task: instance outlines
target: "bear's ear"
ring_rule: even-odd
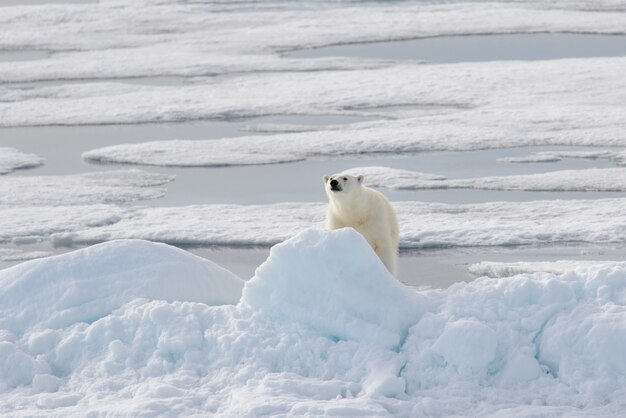
[[[360,184],[362,184],[364,179],[364,176],[363,175],[359,175],[358,177],[357,175],[357,179]]]
[[[323,177],[324,183],[325,185],[328,181],[330,177],[331,176],[326,175]]]

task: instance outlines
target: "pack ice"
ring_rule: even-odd
[[[246,283],[214,264],[167,245],[137,240],[114,241],[59,256],[27,262],[0,272],[0,414],[7,416],[199,416],[249,417],[270,416],[508,416],[619,416],[625,409],[626,345],[626,267],[622,264],[590,265],[562,273],[532,273],[499,279],[481,278],[470,283],[458,283],[445,290],[413,290],[392,279],[367,243],[354,230],[330,231],[307,230],[274,247],[253,278]]]

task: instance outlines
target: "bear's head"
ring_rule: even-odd
[[[357,176],[341,173],[330,176],[324,176],[325,189],[329,198],[331,198],[350,195],[360,189],[362,185],[364,177],[361,175]]]

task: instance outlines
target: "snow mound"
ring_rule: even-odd
[[[213,263],[171,246],[139,240],[120,240],[97,245],[70,253],[40,260],[34,260],[0,271],[0,328],[19,335],[35,324],[49,328],[63,328],[79,322],[92,322],[109,314],[121,306],[138,298],[154,299],[170,301],[194,301],[209,304],[236,304],[240,298],[243,281],[233,274]]]
[[[582,267],[561,274],[547,273],[522,274],[504,279],[482,278],[441,290],[413,291],[391,278],[371,249],[355,231],[347,229],[334,231],[308,230],[277,246],[245,287],[238,305],[208,306],[237,301],[242,282],[214,265],[166,245],[137,241],[117,241],[41,261],[31,261],[0,273],[0,411],[2,415],[49,416],[53,415],[128,416],[330,416],[552,416],[621,416],[625,408],[626,354],[626,266],[617,264]]]
[[[247,283],[243,293],[242,304],[281,318],[289,318],[313,328],[323,335],[336,339],[348,339],[372,342],[387,346],[397,346],[410,326],[425,310],[428,303],[392,277],[363,237],[350,227],[334,232],[309,230],[284,243],[274,246],[267,261],[256,270],[255,277]],[[324,308],[320,310],[320,301],[324,301]]]

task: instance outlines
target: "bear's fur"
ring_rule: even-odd
[[[351,226],[365,238],[390,272],[395,276],[397,271],[399,236],[399,228],[395,212],[387,198],[381,193],[363,185],[363,176],[355,176],[341,173],[330,176],[324,176],[325,190],[329,200],[326,222],[329,229],[337,229]]]

